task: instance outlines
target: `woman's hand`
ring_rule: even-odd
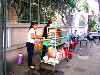
[[[43,38],[41,36],[32,34],[31,37],[31,38],[36,39],[38,39]]]
[[[37,37],[36,35],[32,34],[31,33],[31,38],[34,39],[38,38]]]

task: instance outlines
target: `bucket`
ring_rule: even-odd
[[[22,53],[19,53],[17,59],[17,64],[23,64],[24,56]]]

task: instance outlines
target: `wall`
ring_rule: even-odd
[[[27,40],[27,36],[28,28],[12,28],[11,33],[11,39],[12,37],[11,41],[11,45],[22,44],[26,42]]]
[[[28,23],[16,23],[15,25],[11,23],[7,23],[7,32],[9,32],[7,36],[7,41],[8,47],[12,46],[16,46],[16,45],[25,43],[27,40],[27,35],[29,28],[30,24]],[[44,25],[39,25],[39,26],[42,33],[43,29]],[[10,44],[12,45],[9,45]]]

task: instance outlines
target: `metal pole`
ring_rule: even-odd
[[[32,9],[31,4],[31,0],[30,1],[30,24],[32,21],[32,17],[31,10],[32,10],[31,7]]]
[[[38,24],[40,24],[40,18],[39,7],[39,0],[38,1]]]
[[[3,23],[2,21],[3,29],[3,75],[6,75],[6,9],[7,9],[6,5],[7,1],[5,0],[1,0],[2,7],[3,19],[2,17],[3,21],[2,19]]]
[[[44,8],[44,25],[46,22],[46,8]],[[45,0],[44,4],[46,4],[46,0]]]

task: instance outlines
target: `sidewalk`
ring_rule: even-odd
[[[27,62],[25,62],[27,58],[26,59],[27,55],[27,52],[26,47],[24,47],[19,49],[7,51],[6,54],[6,67],[7,75],[11,75],[12,72],[15,72],[15,75],[26,75],[24,73],[26,72],[24,72],[27,68]],[[24,56],[24,64],[20,65],[17,64],[17,57],[19,53],[22,53]]]
[[[57,64],[55,68],[56,70],[54,72],[49,70],[40,70],[42,71],[38,74],[43,75],[99,75],[100,73],[99,69],[100,71],[100,46],[94,44],[92,47],[93,48],[87,47],[85,47],[79,48],[79,45],[76,49],[78,48],[80,49],[78,53],[79,54],[76,54],[73,58],[73,59],[68,62],[65,60],[59,64],[58,65]],[[26,48],[22,48],[22,49],[7,52],[7,57],[6,55],[7,59],[7,75],[11,75],[11,72],[15,72],[15,75],[38,75],[36,74],[32,74],[34,73],[28,74],[27,67],[27,60],[25,57],[24,63],[25,64],[19,65],[17,64],[16,61],[17,54],[21,52],[25,55],[24,56],[28,55],[27,54]]]
[[[59,65],[59,68],[56,68],[59,70],[65,73],[63,74],[66,75],[100,75],[100,47],[94,44],[92,47],[92,48],[87,47],[83,47],[80,51],[81,55],[80,57],[80,54],[73,57],[73,58],[70,62],[66,64],[67,63],[63,64],[65,63]]]

